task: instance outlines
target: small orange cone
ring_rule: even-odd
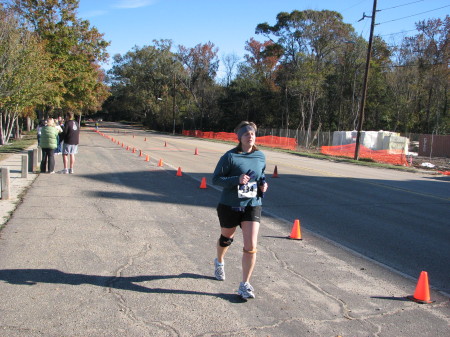
[[[202,189],[206,189],[207,187],[206,183],[206,179],[204,176],[201,181],[200,188]]]
[[[412,296],[407,296],[407,298],[418,303],[425,304],[433,303],[430,298],[429,286],[428,281],[428,275],[426,271],[422,271],[419,277],[418,283],[417,283],[414,295]]]
[[[127,152],[129,150],[129,146],[127,146],[126,148]]]
[[[163,165],[163,161],[161,158],[158,163],[158,167],[162,167]]]
[[[139,157],[142,157],[143,155],[142,150],[140,150]]]
[[[181,167],[179,167],[177,171],[176,177],[177,176],[182,176],[182,174]]]
[[[300,226],[300,222],[297,218],[294,222],[289,239],[302,240],[302,238]]]
[[[147,138],[145,137],[144,141],[147,141]]]
[[[122,148],[124,148],[124,143],[122,141]]]
[[[148,162],[149,162],[149,155],[146,155],[146,157],[145,161]]]
[[[167,147],[167,143],[166,141],[164,147]]]
[[[275,166],[273,176],[272,174],[272,178],[278,178],[278,175],[277,166]]]
[[[194,155],[199,155],[198,148],[196,148],[195,151]]]
[[[132,153],[135,153],[136,151],[137,150],[133,147]]]

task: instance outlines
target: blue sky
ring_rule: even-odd
[[[234,54],[242,58],[245,53],[245,42],[252,37],[261,41],[265,39],[254,34],[257,24],[266,22],[272,25],[276,23],[276,15],[280,12],[290,12],[294,10],[321,10],[325,9],[338,11],[342,14],[345,22],[353,25],[357,33],[368,39],[370,28],[370,19],[359,21],[364,15],[372,15],[373,0],[238,0],[80,0],[78,14],[80,18],[89,20],[92,26],[97,28],[111,44],[108,50],[110,56],[118,53],[124,54],[136,46],[151,45],[154,39],[172,39],[175,46],[180,45],[191,47],[211,41],[219,50],[219,58],[226,54]],[[380,35],[389,43],[400,39],[403,35],[414,35],[415,22],[431,18],[443,18],[450,13],[450,3],[446,0],[378,0],[376,20],[375,34]],[[111,62],[103,67],[107,69],[111,66]]]

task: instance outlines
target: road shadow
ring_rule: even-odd
[[[85,284],[108,288],[145,293],[208,296],[216,297],[234,303],[240,303],[244,302],[238,294],[216,293],[210,293],[186,289],[186,290],[177,289],[151,288],[143,286],[135,283],[156,281],[157,280],[182,279],[189,279],[198,280],[202,279],[209,280],[217,280],[213,277],[191,273],[183,273],[175,275],[147,275],[126,277],[120,276],[108,276],[68,273],[55,269],[5,269],[0,271],[0,280],[11,284],[28,286],[32,286],[41,283],[75,285],[74,286]]]
[[[371,296],[371,298],[378,299],[388,300],[395,301],[411,301],[405,297],[386,296]]]

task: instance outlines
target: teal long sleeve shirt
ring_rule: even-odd
[[[260,151],[255,151],[251,153],[237,153],[236,149],[232,149],[224,154],[220,159],[214,171],[212,182],[215,185],[223,187],[221,197],[219,202],[222,204],[233,207],[258,206],[262,205],[262,201],[260,197],[257,196],[253,198],[239,198],[238,195],[239,176],[249,170],[255,171],[255,177],[250,181],[258,181],[265,176],[266,159],[264,153]]]

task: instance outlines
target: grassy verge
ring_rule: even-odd
[[[4,145],[0,145],[0,161],[5,159],[9,156],[15,153],[19,153],[31,146],[37,143],[37,138],[36,131],[29,132],[24,132],[21,139],[10,139],[9,143]]]

